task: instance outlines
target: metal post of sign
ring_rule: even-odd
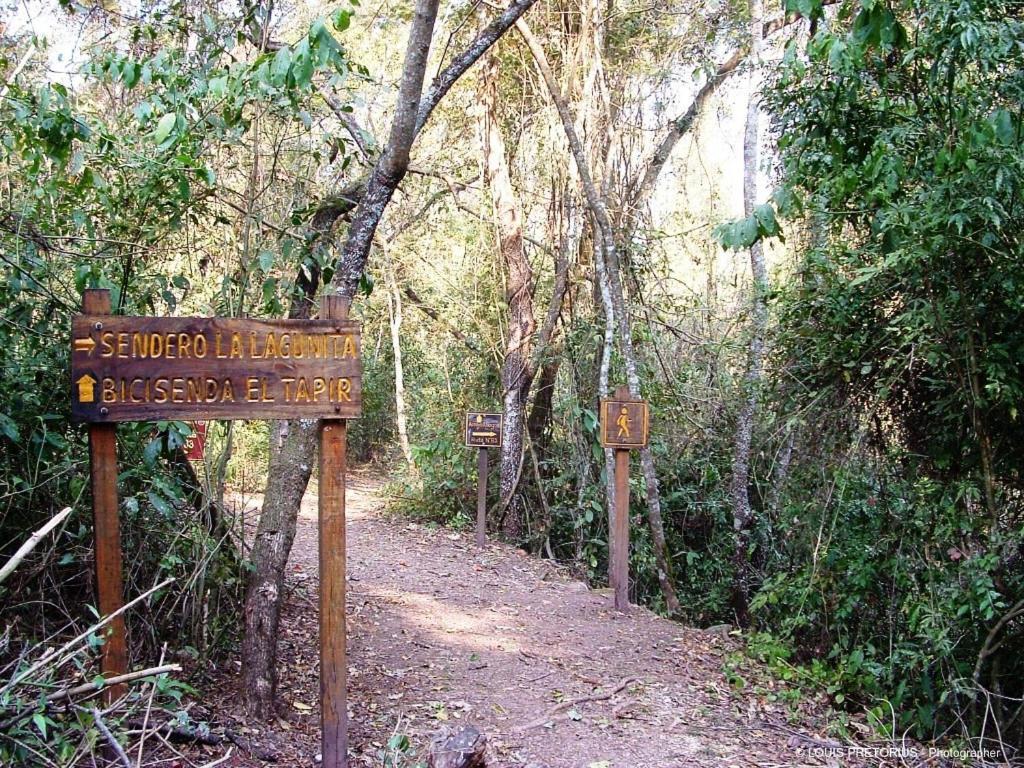
[[[486,545],[486,499],[489,457],[487,448],[481,446],[478,450],[478,478],[477,501],[476,534],[476,546],[482,547]]]
[[[347,768],[348,742],[346,622],[345,580],[346,564],[345,493],[347,422],[343,419],[323,419],[321,423],[318,497],[319,501],[319,568],[320,590],[319,612],[320,640],[321,742],[322,764],[325,768]],[[324,296],[321,317],[329,319],[348,320],[348,304],[340,295]]]
[[[89,424],[90,469],[95,540],[94,549],[98,610],[103,617],[123,608],[122,556],[118,506],[116,440],[116,428],[114,424],[95,424]],[[107,678],[125,674],[128,665],[125,618],[121,613],[108,623],[101,654],[101,672]],[[111,293],[105,289],[87,289],[83,296],[83,312],[92,315],[109,315],[111,311]],[[120,697],[125,691],[125,684],[105,688],[104,697],[108,704]],[[92,386],[92,380],[79,383],[72,382],[73,387]],[[81,340],[76,339],[75,344],[82,344]]]

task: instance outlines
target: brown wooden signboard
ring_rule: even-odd
[[[633,399],[627,387],[618,387],[613,398],[602,400],[600,406],[601,444],[607,448],[614,448],[614,502],[613,513],[609,522],[609,583],[613,590],[615,608],[620,611],[627,611],[629,607],[629,521],[630,499],[629,476],[630,451],[642,448],[648,444],[649,420],[648,404],[644,401]]]
[[[601,444],[606,447],[629,449],[638,449],[647,445],[649,429],[649,413],[646,401],[627,399],[608,399],[601,401]]]
[[[466,447],[488,448],[501,447],[503,437],[503,414],[497,413],[467,412],[465,424],[465,443]]]
[[[467,412],[465,419],[464,440],[467,447],[478,448],[478,476],[477,499],[476,544],[482,547],[486,545],[486,496],[488,472],[488,449],[501,447],[503,439],[503,413]]]
[[[239,318],[177,318],[82,315],[73,317],[72,386],[72,414],[75,421],[96,422],[209,419],[353,418],[361,414],[361,389],[360,324],[344,320],[259,320]]]

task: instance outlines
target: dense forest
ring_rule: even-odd
[[[104,740],[129,744],[141,718],[159,712],[187,721],[181,702],[202,695],[206,671],[238,657],[246,711],[263,720],[275,714],[283,582],[303,497],[316,478],[316,421],[210,421],[202,460],[187,459],[192,423],[167,421],[118,425],[119,506],[132,669],[142,670],[120,707],[102,714],[83,697],[99,669],[87,431],[71,421],[71,324],[87,288],[109,288],[115,315],[315,318],[324,294],[342,294],[362,327],[362,417],[348,423],[349,461],[385,477],[389,513],[418,524],[468,530],[476,515],[476,452],[462,445],[466,410],[501,411],[506,436],[493,457],[487,517],[490,534],[599,588],[607,584],[615,457],[599,442],[599,402],[621,385],[650,404],[651,442],[632,456],[630,600],[686,627],[726,627],[749,659],[787,687],[826,703],[835,732],[887,740],[997,748],[1004,765],[1024,743],[1024,181],[1024,15],[1006,0],[804,0],[649,4],[635,0],[356,3],[175,0],[94,3],[0,2],[0,617],[0,765],[83,766]],[[259,521],[238,516],[232,498],[264,493]]]

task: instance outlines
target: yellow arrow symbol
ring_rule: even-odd
[[[86,337],[84,338],[78,338],[74,339],[74,350],[78,352],[85,352],[90,355],[96,344],[96,342],[90,337]]]
[[[94,396],[94,389],[96,381],[90,374],[85,374],[76,381],[78,388],[78,399],[80,403],[91,403],[95,401]]]
[[[497,437],[496,433],[492,431],[474,431],[473,434],[476,437]]]

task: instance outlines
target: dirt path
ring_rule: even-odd
[[[389,519],[382,512],[376,477],[352,472],[348,497],[350,706],[353,765],[383,765],[380,752],[396,731],[421,747],[443,726],[470,722],[489,736],[492,766],[503,768],[668,768],[672,766],[787,766],[840,764],[799,749],[810,742],[785,721],[784,709],[752,695],[734,695],[723,673],[723,658],[735,648],[723,634],[688,629],[638,608],[625,616],[610,610],[611,597],[568,579],[550,565],[501,544],[477,550],[470,536]],[[268,734],[245,726],[240,714],[235,724],[257,743],[270,744],[281,765],[311,765],[318,750],[316,572],[316,498],[312,492],[305,498],[288,573],[289,597],[283,621],[280,692],[284,713]],[[220,707],[234,706],[236,680],[227,681]],[[253,757],[236,756],[226,765],[262,765]]]

